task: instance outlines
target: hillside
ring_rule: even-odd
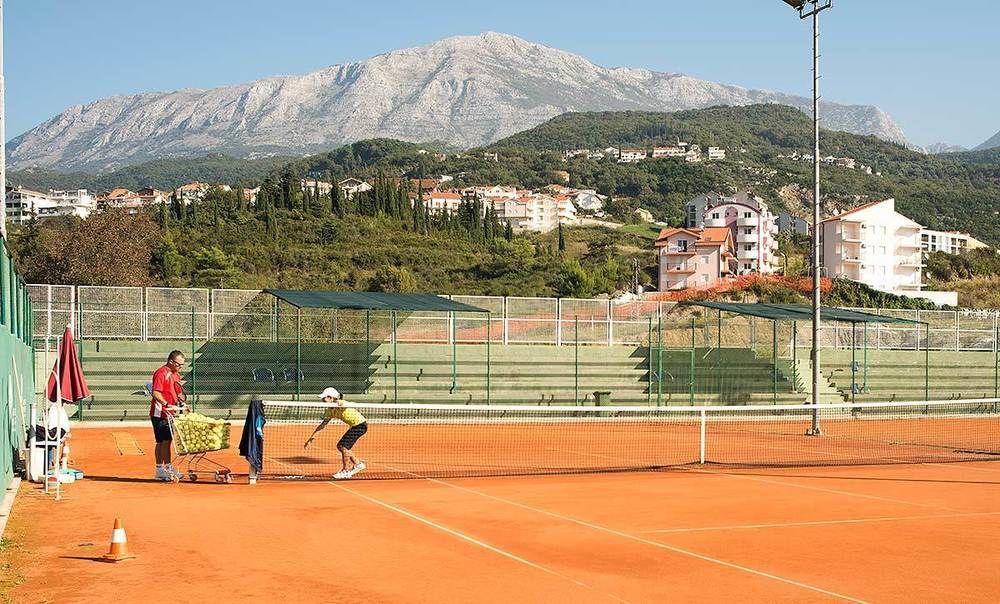
[[[134,190],[148,186],[163,190],[169,190],[187,182],[198,181],[245,186],[255,186],[266,173],[289,162],[292,158],[281,156],[250,160],[235,158],[220,154],[209,154],[201,157],[162,159],[125,167],[100,175],[83,172],[66,173],[40,168],[10,171],[7,175],[7,186],[22,186],[35,190],[85,188],[92,191],[106,191],[118,186]]]
[[[70,108],[9,141],[8,163],[12,168],[47,167],[64,171],[79,170],[102,172],[147,160],[220,152],[239,157],[312,153],[350,142],[380,137],[411,141],[440,141],[462,148],[486,144],[531,127],[567,111],[622,110],[679,110],[718,105],[782,103],[805,111],[812,103],[803,97],[712,82],[677,73],[667,73],[638,68],[598,66],[584,57],[506,34],[489,32],[478,35],[449,37],[421,47],[393,51],[353,63],[333,65],[307,74],[272,77],[220,88],[149,92],[109,97]],[[889,116],[874,106],[823,103],[828,127],[906,142],[903,133]]]

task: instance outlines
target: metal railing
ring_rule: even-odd
[[[81,339],[160,340],[258,339],[272,342],[279,328],[274,306],[256,290],[82,286],[34,284],[27,287],[35,311],[34,334],[35,339],[57,338],[69,323]],[[482,343],[562,345],[573,340],[575,329],[582,345],[646,345],[650,325],[664,321],[676,303],[638,299],[626,301],[588,299],[474,296],[454,295],[452,299],[489,310],[490,315],[470,314],[412,313],[399,327],[397,337],[400,342]],[[928,326],[905,324],[870,324],[864,332],[853,334],[857,345],[864,343],[872,350],[899,349],[959,351],[997,351],[998,310],[932,311],[858,308],[854,310],[924,322]],[[821,327],[821,347],[850,347],[851,325],[830,323]],[[755,340],[754,322],[747,322],[745,339]],[[808,344],[808,334],[800,333],[799,346]]]

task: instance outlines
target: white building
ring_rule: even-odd
[[[432,213],[440,213],[445,212],[454,213],[458,211],[463,201],[463,196],[453,191],[434,191],[425,193],[423,201],[425,207]]]
[[[512,229],[519,232],[528,231],[545,233],[554,230],[561,221],[566,223],[575,221],[576,211],[570,200],[566,199],[561,202],[552,196],[534,193],[515,199],[494,200],[494,208],[498,217],[502,221],[511,225]]]
[[[726,150],[718,147],[708,147],[707,154],[707,160],[724,160],[726,157]]]
[[[889,199],[864,205],[821,222],[820,234],[821,244],[821,263],[828,277],[845,277],[883,291],[911,295],[921,291],[924,285],[922,281],[921,225],[895,211],[894,199]]]
[[[960,254],[973,249],[989,247],[988,245],[976,239],[969,234],[956,231],[939,231],[928,229],[921,229],[921,243],[922,251],[926,253],[941,252],[952,254]]]
[[[307,190],[311,192],[317,192],[321,195],[329,195],[332,190],[332,184],[325,181],[314,179],[302,179],[300,182],[300,188],[303,192]]]
[[[678,157],[683,157],[687,152],[687,143],[674,145],[663,147],[654,147],[652,151],[652,157],[655,158]]]
[[[347,199],[352,199],[354,195],[372,190],[373,188],[370,184],[360,179],[354,178],[348,178],[338,182],[338,185]]]
[[[574,204],[580,209],[590,211],[598,211],[602,209],[607,197],[599,194],[594,190],[588,189],[586,190],[577,190],[573,198]]]
[[[646,159],[648,156],[648,152],[644,149],[621,149],[619,155],[618,161],[621,163],[634,163]]]
[[[714,192],[694,198],[686,206],[686,218],[685,223],[688,228],[706,228],[727,227],[732,231],[738,263],[737,271],[742,274],[756,272],[768,274],[774,272],[778,266],[777,257],[778,244],[776,237],[778,232],[777,217],[769,211],[767,204],[761,199],[746,192],[741,192],[727,198]]]
[[[9,187],[6,192],[5,206],[8,221],[18,224],[23,224],[36,219],[42,219],[61,216],[75,216],[85,220],[96,209],[96,202],[86,189],[70,190],[49,190],[46,194],[21,187]]]

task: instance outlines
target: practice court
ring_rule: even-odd
[[[24,486],[7,529],[12,544],[2,555],[19,569],[13,594],[16,602],[302,600],[368,602],[487,602],[814,601],[1000,602],[1000,464],[991,461],[924,459],[920,462],[769,468],[687,463],[653,470],[481,477],[421,476],[417,468],[398,467],[406,453],[386,462],[357,448],[382,480],[262,480],[258,485],[152,482],[148,428],[116,426],[78,428],[73,439],[75,462],[89,477],[65,490],[61,503]],[[110,517],[122,517],[135,560],[111,565],[93,561],[107,550]],[[246,465],[232,448],[216,457],[241,472]]]

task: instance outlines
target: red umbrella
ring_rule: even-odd
[[[58,358],[48,381],[46,393],[47,400],[54,402],[60,401],[70,403],[74,403],[91,396],[75,347],[71,328],[67,326],[59,348]],[[57,384],[57,374],[59,379]]]

